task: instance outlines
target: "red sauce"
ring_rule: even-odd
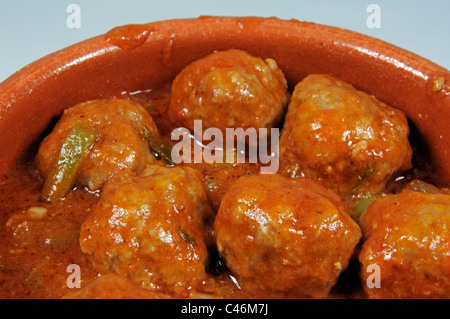
[[[114,28],[105,35],[105,39],[112,44],[123,49],[132,49],[139,46],[143,44],[152,31],[148,27],[144,25],[132,24],[133,25],[128,25]]]
[[[72,272],[68,272],[68,266],[74,264],[80,266],[81,287],[84,287],[99,275],[81,250],[78,239],[81,225],[86,217],[94,210],[99,199],[99,194],[90,192],[85,189],[76,188],[59,202],[49,203],[42,200],[41,193],[43,182],[35,170],[33,164],[35,152],[30,150],[7,173],[0,183],[0,299],[47,298],[59,298],[74,292],[74,288],[68,288],[67,281]],[[198,293],[194,293],[193,297],[222,296],[232,298],[240,298],[245,297],[234,283],[232,277],[219,266],[220,262],[212,258],[209,268],[210,277]],[[170,126],[164,116],[170,93],[170,87],[165,85],[162,89],[126,94],[127,98],[137,101],[143,104],[158,124],[159,128],[168,139]],[[37,207],[39,212],[45,211],[42,216],[32,213]]]
[[[97,273],[91,266],[79,247],[78,239],[79,229],[85,217],[94,209],[99,197],[82,189],[76,189],[67,196],[65,200],[54,203],[46,203],[41,200],[41,191],[42,183],[30,168],[30,158],[22,160],[9,170],[0,184],[0,298],[58,298],[70,292],[66,282],[68,276],[67,267],[71,264],[78,264],[82,270],[81,279],[85,283],[96,277]],[[33,217],[29,209],[33,207],[45,208],[47,213],[42,217]]]
[[[30,151],[22,157],[0,182],[0,298],[60,298],[75,291],[67,286],[67,279],[71,274],[66,268],[73,263],[81,268],[81,287],[84,287],[99,275],[82,252],[78,241],[80,227],[86,217],[94,210],[99,199],[99,194],[78,188],[69,193],[64,200],[53,203],[44,202],[41,197],[42,181],[34,170],[33,166],[34,152]],[[210,277],[193,297],[210,297],[245,298],[252,297],[243,293],[218,256],[212,248],[208,270]],[[165,138],[169,140],[173,124],[167,120],[166,113],[170,95],[170,85],[165,85],[158,89],[125,94],[121,97],[140,102],[152,116]],[[330,296],[332,298],[363,298],[359,274],[359,264],[355,258],[340,277]],[[111,41],[128,46],[145,40],[144,30],[137,29],[128,29],[128,33],[111,33]],[[38,212],[46,212],[41,216],[32,212],[39,206]],[[128,35],[135,40],[127,40]]]

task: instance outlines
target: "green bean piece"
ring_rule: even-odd
[[[75,182],[80,164],[85,157],[96,140],[98,133],[91,127],[83,122],[78,121],[69,133],[63,143],[58,157],[53,164],[48,175],[43,187],[42,194],[44,199],[51,202],[63,198],[69,191]]]
[[[159,157],[163,159],[172,165],[175,165],[175,163],[172,159],[172,148],[158,139],[158,138],[153,135],[148,128],[144,126],[144,137],[148,144],[151,150],[156,153]]]

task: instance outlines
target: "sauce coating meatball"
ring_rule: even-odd
[[[205,274],[205,264],[207,257],[205,222],[210,216],[210,208],[206,197],[201,175],[198,171],[190,168],[175,167],[171,168],[161,166],[149,165],[140,176],[119,180],[111,179],[106,186],[96,209],[84,222],[81,228],[80,243],[82,251],[90,258],[96,268],[103,272],[113,271],[128,278],[139,286],[181,297],[186,296],[191,288],[201,284]]]
[[[138,287],[125,278],[114,274],[106,274],[98,277],[84,287],[66,295],[61,299],[170,299],[170,296]]]
[[[105,100],[96,100],[78,104],[65,110],[63,115],[56,125],[51,134],[46,137],[40,145],[36,160],[37,167],[44,176],[48,175],[51,167],[57,158],[65,138],[76,124],[80,121],[87,124],[100,134],[88,154],[80,164],[76,184],[86,186],[91,190],[97,190],[111,177],[117,173],[127,171],[139,174],[150,163],[156,164],[161,163],[153,155],[143,135],[147,133],[159,138],[159,132],[152,118],[143,107],[137,103],[121,99],[109,99]]]
[[[412,153],[408,138],[409,130],[407,120],[403,113],[379,101],[374,97],[357,90],[347,83],[327,75],[310,75],[296,85],[286,117],[280,142],[280,166],[282,174],[297,177],[301,176],[312,179],[344,196],[382,192],[388,180],[395,174],[410,168]]]
[[[214,127],[225,131],[226,128],[270,128],[276,125],[280,120],[289,100],[289,96],[286,79],[274,60],[270,59],[263,60],[252,56],[244,51],[236,50],[229,50],[215,52],[190,64],[182,70],[173,82],[171,100],[168,114],[186,128],[194,129],[194,120],[201,120],[204,128]]]
[[[444,194],[430,194],[413,191],[406,191],[399,194],[387,196],[373,202],[361,216],[360,222],[365,240],[359,258],[361,265],[361,274],[364,289],[370,298],[450,298],[450,234],[448,230],[450,226],[450,195]]]
[[[259,296],[303,298],[325,298],[336,281],[341,271],[346,268],[361,235],[359,227],[350,217],[342,200],[334,193],[307,179],[293,179],[274,174],[242,177],[232,185],[223,198],[214,224],[217,246],[227,265],[237,278],[242,289]]]
[[[220,164],[215,162],[209,163],[203,161],[199,163],[195,163],[193,159],[187,163],[183,163],[182,165],[194,168],[201,171],[207,192],[207,196],[213,210],[217,212],[222,198],[226,192],[236,180],[243,176],[257,174],[260,170],[260,165],[257,163],[250,163],[246,162],[242,163],[237,163],[237,156],[235,151],[233,161],[227,162],[226,158],[226,153],[222,150],[215,150],[224,158]],[[192,149],[192,154],[194,154],[194,149]]]

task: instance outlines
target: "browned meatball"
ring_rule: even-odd
[[[113,271],[128,278],[139,286],[179,296],[186,296],[191,288],[201,284],[205,274],[205,264],[207,257],[205,221],[210,215],[210,208],[206,197],[201,175],[198,171],[190,168],[173,167],[173,168],[151,165],[139,177],[132,177],[122,180],[111,179],[106,186],[96,210],[84,222],[81,228],[80,242],[82,251],[88,256],[99,271]]]
[[[194,128],[194,120],[202,120],[203,128],[215,127],[221,129],[241,127],[245,129],[250,128],[271,128],[280,120],[287,105],[289,98],[286,79],[274,60],[254,57],[243,51],[237,50],[229,50],[215,52],[192,63],[182,70],[173,82],[171,102],[169,108],[169,115],[175,119],[183,126],[190,129]]]
[[[345,205],[337,195],[314,182],[306,179],[293,179],[274,174],[242,177],[233,184],[223,198],[215,222],[216,239],[218,250],[237,279],[243,290],[247,291],[257,297],[266,296],[278,298],[282,297],[321,298],[326,297],[336,281],[341,271],[345,269],[361,235],[359,227],[348,214]]]
[[[361,264],[361,275],[364,289],[370,298],[450,298],[450,195],[444,194],[430,194],[413,191],[406,191],[396,195],[391,195],[377,200],[369,206],[360,218],[360,222],[365,240],[359,256]]]
[[[216,153],[220,153],[223,158],[222,162],[218,163],[208,163],[204,161],[200,163],[195,163],[193,159],[190,162],[182,164],[183,165],[197,169],[202,173],[203,178],[207,191],[207,196],[212,208],[217,212],[222,198],[231,185],[242,176],[249,175],[254,175],[260,171],[260,165],[256,163],[250,163],[247,161],[243,163],[237,163],[237,156],[235,152],[233,161],[227,162],[226,157],[226,152],[221,150]],[[194,148],[190,154],[194,154]]]
[[[388,180],[396,173],[410,168],[412,152],[408,139],[409,129],[406,118],[402,112],[379,101],[374,97],[357,90],[347,83],[327,75],[310,75],[296,85],[286,117],[280,142],[280,173],[294,177],[300,176],[312,179],[343,196],[355,196],[359,194],[374,194],[383,191]]]
[[[153,155],[144,136],[144,130],[156,137],[160,137],[157,128],[151,117],[142,106],[134,102],[121,99],[109,99],[107,100],[96,100],[78,104],[65,110],[63,115],[50,135],[45,138],[41,144],[36,159],[37,166],[45,177],[48,174],[52,165],[57,158],[64,140],[77,122],[82,121],[97,131],[99,135],[86,158],[81,162],[76,183],[82,186],[87,186],[91,190],[98,190],[108,178],[119,172],[130,171],[137,174],[141,173],[148,163],[161,163]]]
[[[245,163],[240,164],[230,165],[224,164],[214,165],[210,165],[202,170],[205,184],[207,188],[207,194],[212,207],[217,211],[224,195],[234,182],[242,176],[257,174],[260,169],[257,164]]]
[[[164,294],[141,288],[133,284],[126,278],[113,274],[108,274],[98,277],[84,287],[64,296],[63,299],[170,299],[170,296]]]

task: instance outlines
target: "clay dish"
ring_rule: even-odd
[[[450,74],[448,70],[417,55],[377,39],[343,29],[311,23],[273,18],[239,17],[202,17],[197,19],[187,19],[156,22],[143,25],[133,25],[115,28],[106,34],[89,39],[49,55],[25,67],[0,84],[0,177],[4,174],[26,148],[38,139],[51,121],[67,107],[86,100],[115,96],[125,91],[132,92],[151,88],[171,80],[187,64],[216,50],[235,48],[245,50],[256,56],[274,58],[285,73],[291,88],[309,73],[326,73],[339,78],[375,96],[387,104],[403,110],[409,119],[417,128],[428,146],[431,158],[435,165],[435,175],[438,181],[447,184],[450,180],[450,131],[448,127],[450,116]]]

